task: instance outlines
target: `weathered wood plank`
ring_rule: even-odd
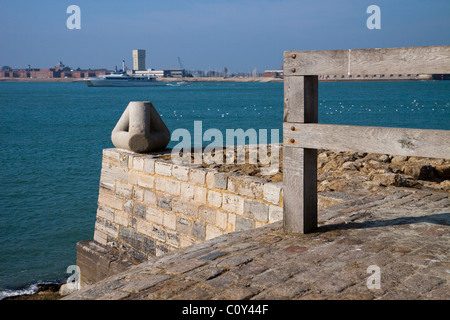
[[[318,76],[306,76],[304,77],[290,77],[284,80],[284,121],[287,122],[312,123],[317,123],[318,119]]]
[[[312,231],[317,228],[317,150],[313,149],[294,148],[288,146],[283,148],[283,222],[284,230],[288,232],[303,233],[307,233]]]
[[[347,74],[348,66],[348,50],[329,50],[325,51],[284,51],[284,61],[283,70],[286,82],[287,76],[296,75],[312,75],[335,74]]]
[[[283,122],[304,122],[304,113],[303,115],[304,107],[304,75],[299,77],[290,77],[284,79],[284,113]]]
[[[284,56],[284,76],[299,75],[320,75],[341,74],[345,75],[394,74],[423,74],[450,73],[450,46],[445,46],[410,47],[394,48],[360,49],[313,51],[285,51]]]
[[[283,210],[284,220],[284,230],[289,232],[306,233],[314,230],[317,226],[317,150],[285,147],[283,153],[284,179],[283,177],[284,201]],[[318,119],[318,76],[291,77],[285,80],[284,87],[284,121],[299,123],[317,123]]]
[[[284,145],[293,147],[323,149],[329,149],[339,151],[371,152],[376,153],[439,158],[450,158],[450,130],[409,129],[401,128],[375,127],[339,125],[316,124],[283,123],[283,135]]]

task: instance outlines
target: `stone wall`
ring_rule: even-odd
[[[104,149],[98,203],[97,217],[95,225],[94,240],[100,244],[124,252],[135,262],[145,261],[150,256],[161,255],[171,250],[188,246],[226,233],[256,228],[282,219],[282,183],[269,181],[262,178],[245,176],[208,169],[198,165],[187,164],[177,165],[154,154],[137,154],[118,149]]]
[[[138,154],[118,149],[104,149],[103,156],[94,240],[78,242],[77,247],[77,264],[81,270],[82,285],[92,284],[147,260],[153,256],[158,256],[172,250],[204,241],[229,232],[253,229],[282,219],[282,149],[279,155],[279,171],[271,176],[260,176],[260,164],[202,165],[178,165],[170,161],[170,153]],[[450,160],[394,156],[362,153],[322,151],[318,157],[318,206],[319,210],[390,188],[395,187],[432,190],[442,192],[450,192]],[[324,221],[319,215],[319,224]]]

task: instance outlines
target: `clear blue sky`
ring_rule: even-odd
[[[0,66],[8,65],[14,68],[54,66],[59,60],[73,68],[113,68],[125,59],[128,66],[132,66],[132,49],[145,49],[147,53],[147,67],[158,68],[178,67],[178,56],[187,69],[221,70],[226,66],[231,72],[242,71],[276,69],[282,65],[283,50],[311,50],[443,45],[450,45],[450,0],[306,0],[238,0],[168,0],[160,1],[138,0],[16,0],[0,0]],[[69,30],[66,26],[67,15],[66,10],[73,3],[81,8],[81,30]],[[373,3],[381,8],[381,30],[369,30],[366,26],[367,15],[366,10]]]

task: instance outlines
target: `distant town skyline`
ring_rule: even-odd
[[[448,45],[450,37],[450,0],[423,1],[419,0],[402,1],[398,0],[344,0],[340,1],[324,0],[310,1],[288,0],[196,0],[186,1],[178,0],[156,1],[132,0],[128,1],[110,0],[89,1],[85,0],[37,1],[26,0],[16,1],[0,0],[1,19],[0,32],[2,43],[0,53],[0,66],[7,65],[13,68],[47,68],[61,61],[75,69],[102,68],[111,70],[117,65],[120,69],[123,59],[131,70],[133,63],[132,49],[146,49],[146,68],[163,69],[180,67],[180,60],[186,70],[222,70],[226,68],[231,72],[251,72],[255,70],[277,69],[282,66],[283,50],[323,50],[413,46]],[[370,15],[365,10],[371,5],[377,5],[381,10],[381,29],[369,29],[365,24]],[[80,7],[80,29],[70,29],[65,25],[70,15],[65,11],[71,4]]]

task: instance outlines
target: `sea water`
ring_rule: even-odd
[[[202,129],[217,128],[225,134],[225,129],[278,129],[282,139],[283,105],[283,83],[196,83],[143,88],[103,88],[87,87],[85,83],[0,82],[0,299],[8,295],[35,291],[37,283],[62,281],[70,275],[66,273],[68,266],[76,264],[76,242],[93,238],[103,148],[113,148],[110,137],[113,128],[130,101],[151,101],[170,130],[184,128],[193,133],[194,121],[202,121]],[[450,130],[450,81],[412,81],[404,82],[331,82],[319,84],[319,123],[435,129]],[[178,141],[172,141],[169,147],[176,145]]]

